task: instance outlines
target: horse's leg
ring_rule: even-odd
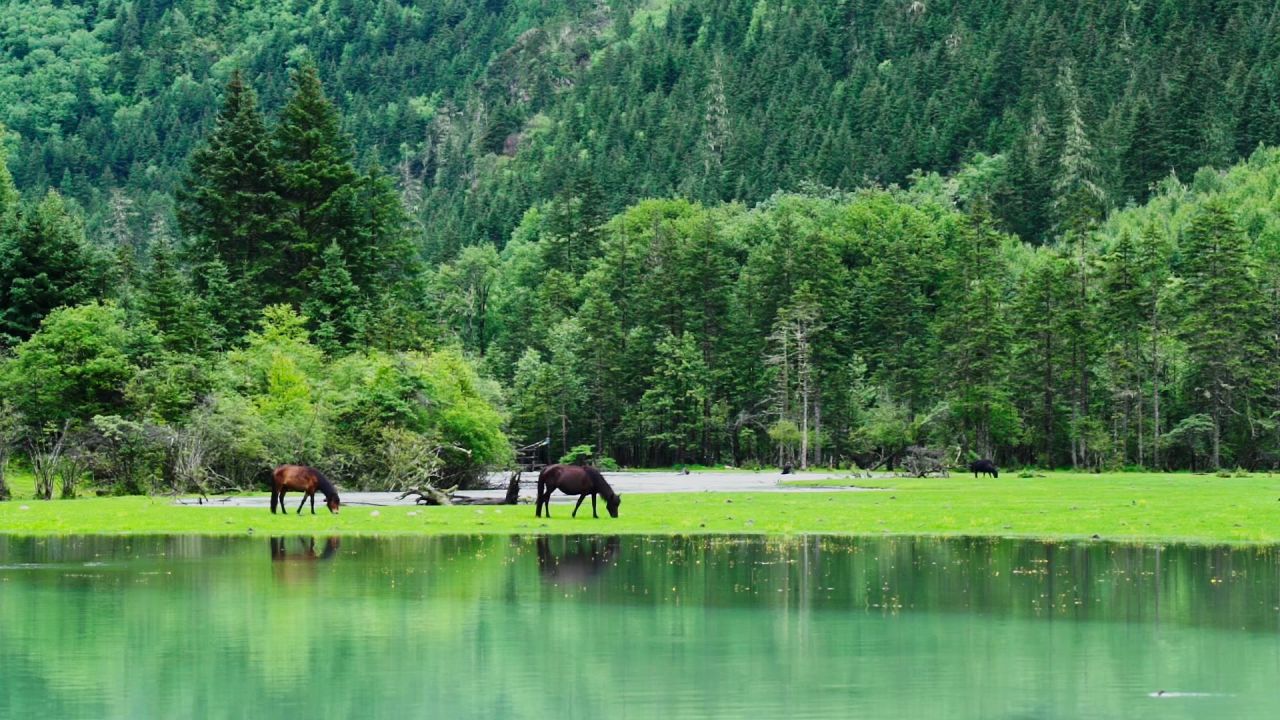
[[[271,513],[276,515],[277,507],[277,493],[273,487],[271,495],[270,505]]]
[[[301,514],[303,508],[306,503],[308,494],[304,490],[302,500],[297,510],[297,514]]]
[[[597,509],[597,494],[593,492],[591,495],[592,501],[592,506],[593,518],[598,518]]]
[[[286,491],[283,487],[279,492],[278,495],[280,510],[281,514],[287,515],[287,508],[285,504],[285,495]]]
[[[315,515],[315,492],[311,492],[310,495],[311,514]]]
[[[574,510],[572,516],[576,518],[576,513],[584,500],[585,500],[587,494],[582,494],[584,495],[580,495]]]
[[[543,498],[543,505],[545,513],[545,517],[550,518],[550,498],[554,492],[554,488],[548,487]]]

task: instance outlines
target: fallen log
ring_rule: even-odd
[[[402,500],[410,496],[416,495],[415,503],[425,505],[450,506],[455,504],[453,494],[456,490],[456,486],[441,490],[428,483],[424,485],[408,489],[397,498]]]
[[[402,500],[410,496],[416,495],[415,503],[422,505],[442,506],[465,505],[514,505],[520,502],[519,494],[520,478],[521,473],[518,469],[512,475],[504,498],[478,498],[455,494],[457,490],[456,486],[441,490],[428,483],[422,486],[409,489],[398,498]]]

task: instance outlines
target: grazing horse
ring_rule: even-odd
[[[535,511],[537,517],[541,517],[545,506],[548,519],[550,515],[549,504],[552,492],[558,488],[563,494],[580,496],[573,512],[573,518],[588,494],[591,496],[593,517],[599,518],[596,509],[596,494],[602,495],[606,501],[606,508],[611,517],[617,518],[621,497],[615,492],[596,468],[576,465],[554,464],[542,470],[538,478],[537,498]]]
[[[988,474],[995,478],[998,478],[998,468],[991,459],[980,459],[973,462],[969,465],[969,469],[974,473],[976,479],[981,474]]]
[[[296,513],[300,514],[309,497],[311,501],[311,512],[315,515],[315,494],[318,490],[324,495],[328,509],[334,514],[339,514],[340,500],[335,487],[321,472],[309,466],[291,465],[282,465],[273,470],[273,482],[271,502],[271,513],[276,514],[277,502],[282,513],[287,513],[284,504],[284,496],[289,489],[303,492],[303,497]]]

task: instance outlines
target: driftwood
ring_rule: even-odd
[[[909,475],[922,478],[934,474],[944,477],[949,477],[949,464],[946,457],[946,451],[942,449],[913,446],[907,448],[902,463],[903,467]]]
[[[421,505],[442,506],[465,505],[516,505],[519,501],[520,470],[516,470],[512,475],[508,485],[505,497],[501,499],[491,498],[476,498],[463,495],[456,495],[457,486],[446,488],[442,490],[429,483],[409,489],[398,497],[402,500],[411,496],[417,496],[415,502]]]

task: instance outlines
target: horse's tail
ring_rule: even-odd
[[[545,490],[547,474],[550,470],[552,466],[547,466],[540,471],[537,480],[537,498],[541,498]]]
[[[549,473],[553,472],[556,466],[550,465],[545,467],[539,472],[537,482],[537,493],[535,499],[535,515],[539,518],[545,505],[548,517],[550,517],[549,510],[549,498],[546,489],[549,479]]]

